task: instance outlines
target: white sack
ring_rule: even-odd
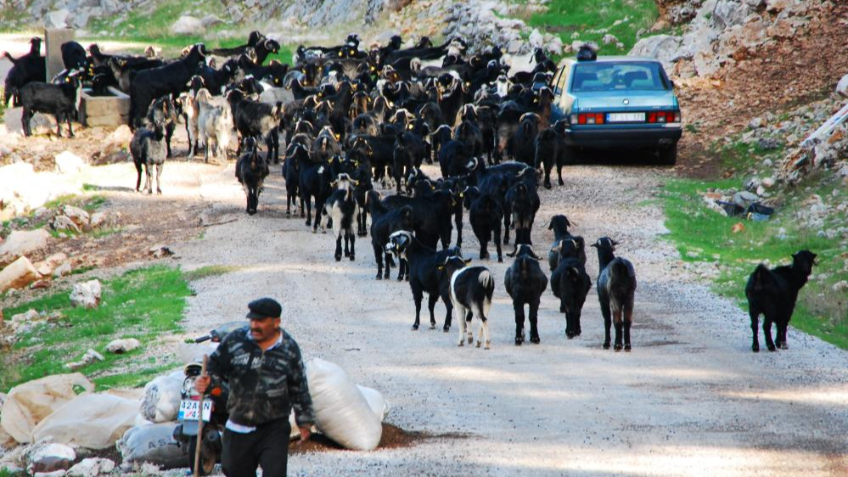
[[[54,375],[25,383],[12,389],[3,405],[0,423],[5,431],[13,437],[18,443],[29,443],[33,428],[46,417],[69,401],[77,397],[74,387],[81,391],[93,391],[94,385],[80,373]]]
[[[187,461],[182,449],[173,437],[173,433],[177,423],[173,422],[130,428],[116,444],[117,448],[121,453],[124,464],[131,463],[139,464],[147,462],[165,469],[187,467]]]
[[[372,411],[379,418],[381,422],[385,420],[391,408],[388,402],[384,398],[380,392],[374,389],[359,385],[357,386],[363,395]]]
[[[176,371],[164,376],[160,376],[145,385],[144,392],[140,407],[140,413],[146,420],[159,423],[173,421],[177,419],[181,398],[181,390],[185,376],[183,371]]]
[[[37,442],[50,437],[53,442],[91,449],[103,449],[113,446],[126,430],[132,427],[138,411],[138,402],[106,394],[85,394],[72,400],[40,422],[32,431],[32,441]]]
[[[309,389],[316,417],[316,425],[321,433],[348,449],[361,450],[373,450],[379,444],[382,432],[382,424],[370,407],[366,399],[346,372],[335,364],[316,358],[305,364]]]

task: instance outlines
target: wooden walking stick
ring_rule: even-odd
[[[199,418],[197,436],[197,442],[194,459],[194,477],[200,477],[200,458],[201,452],[204,420],[203,419],[203,405],[205,392],[200,394],[199,409]],[[200,377],[205,377],[206,375],[208,359],[208,355],[204,355]]]

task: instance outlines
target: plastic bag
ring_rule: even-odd
[[[86,394],[75,398],[43,420],[33,429],[32,438],[35,443],[51,436],[53,442],[91,449],[102,449],[113,446],[126,430],[132,427],[138,412],[137,402],[106,394]]]
[[[163,423],[139,427],[134,427],[125,432],[123,436],[116,444],[117,449],[121,452],[123,463],[140,464],[146,462],[165,469],[186,467],[187,463],[183,450],[172,436],[177,423]]]
[[[0,423],[5,431],[20,443],[29,443],[33,429],[38,423],[71,400],[77,397],[78,392],[93,391],[94,385],[80,373],[54,375],[25,383],[12,389],[3,405]]]
[[[382,424],[369,405],[362,393],[345,371],[335,364],[316,358],[305,364],[309,389],[316,417],[316,425],[321,433],[348,449],[361,450],[373,450],[379,444],[382,432]]]
[[[160,376],[145,385],[144,392],[140,407],[140,413],[146,420],[158,423],[173,421],[177,419],[181,398],[181,390],[185,377],[183,371],[176,371],[172,373],[164,376]]]

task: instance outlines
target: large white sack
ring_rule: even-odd
[[[3,405],[0,423],[5,431],[20,443],[29,443],[33,428],[46,417],[69,401],[77,397],[77,391],[84,392],[92,392],[95,386],[79,372],[72,374],[54,375],[25,383],[12,389]]]
[[[351,378],[338,365],[315,358],[306,363],[307,380],[316,418],[316,425],[320,432],[346,448],[357,450],[374,450],[381,440],[382,424],[370,407],[365,398]]]
[[[181,398],[181,390],[185,376],[183,371],[176,371],[172,373],[164,376],[159,376],[144,386],[144,394],[140,406],[140,413],[146,420],[159,423],[173,421],[177,419]]]
[[[124,464],[131,463],[141,464],[147,462],[165,469],[187,467],[187,461],[182,449],[173,437],[173,432],[178,423],[173,422],[130,428],[116,444],[117,448],[121,453]]]
[[[102,449],[113,446],[126,430],[132,427],[138,411],[138,402],[106,394],[85,394],[72,400],[40,422],[32,431],[32,441],[37,442],[50,437],[53,442],[91,449]]]
[[[363,395],[372,411],[379,418],[381,422],[385,420],[391,408],[388,402],[384,398],[380,392],[372,388],[359,385],[357,386]]]

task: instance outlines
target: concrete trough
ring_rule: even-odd
[[[116,88],[111,86],[108,89],[110,96],[93,96],[91,90],[87,88],[82,90],[80,110],[80,121],[87,127],[117,127],[125,124],[129,126],[130,97]]]

